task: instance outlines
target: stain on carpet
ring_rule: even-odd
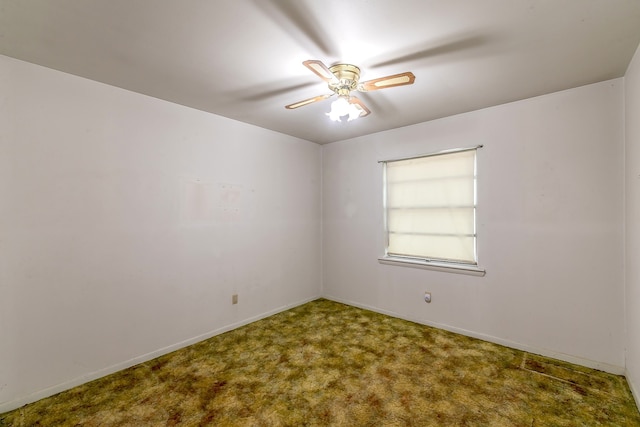
[[[532,354],[525,354],[523,360],[523,369],[538,373],[559,381],[572,385],[574,390],[581,394],[593,393],[608,396],[600,396],[614,398],[617,396],[625,396],[627,389],[627,383],[623,376],[615,376],[599,371]]]

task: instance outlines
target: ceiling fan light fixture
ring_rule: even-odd
[[[358,105],[350,102],[348,96],[339,96],[337,100],[333,101],[331,105],[331,111],[325,114],[333,121],[340,122],[344,116],[348,116],[347,121],[351,121],[356,119],[360,117],[362,110]]]

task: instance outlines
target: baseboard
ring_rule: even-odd
[[[637,408],[640,410],[640,389],[637,388],[635,383],[633,383],[630,376],[626,374],[625,375],[626,379],[627,377],[627,382],[630,388],[632,394],[635,400]]]
[[[293,303],[285,305],[253,317],[237,322],[228,325],[151,352],[142,355],[104,368],[99,370],[47,388],[25,396],[6,402],[0,403],[0,413],[7,412],[22,406],[53,395],[80,385],[114,373],[119,371],[153,359],[215,336],[279,313],[320,298],[320,295],[309,298]]]
[[[559,360],[618,375],[625,375],[625,368],[618,366],[573,356],[547,349],[535,347],[504,339],[435,322],[431,322],[404,316],[398,313],[339,298],[323,295],[323,298],[348,305],[364,309],[398,318],[416,323],[441,329],[490,342],[511,348]]]

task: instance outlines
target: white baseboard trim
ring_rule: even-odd
[[[119,371],[153,359],[196,343],[246,325],[284,311],[307,303],[322,297],[320,295],[285,305],[253,317],[236,322],[208,332],[171,345],[101,369],[59,384],[44,389],[10,401],[0,403],[0,413],[7,412],[25,405],[61,392]]]
[[[323,298],[348,305],[364,309],[398,318],[420,324],[479,339],[526,352],[551,358],[618,375],[624,375],[626,371],[624,367],[603,363],[566,354],[547,349],[535,347],[504,339],[435,322],[431,322],[404,316],[398,313],[335,297],[324,295]]]
[[[634,383],[630,380],[630,376],[625,373],[625,377],[627,378],[627,382],[630,388],[632,394],[635,400],[637,408],[639,408],[640,410],[640,389],[638,389]]]

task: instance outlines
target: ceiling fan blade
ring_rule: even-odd
[[[411,72],[402,73],[388,76],[363,82],[358,85],[358,90],[364,92],[393,87],[413,84],[415,80],[415,75]]]
[[[328,83],[333,82],[337,83],[338,81],[337,77],[331,72],[327,66],[320,61],[316,60],[308,60],[303,62],[303,66],[304,65],[317,75],[323,80]]]
[[[368,116],[371,112],[364,104],[360,99],[353,96],[351,96],[348,103],[356,105],[361,109],[361,113],[359,117],[364,117]]]
[[[286,86],[279,82],[262,85],[258,86],[248,87],[245,89],[226,92],[234,99],[238,99],[246,101],[262,101],[286,94],[293,91],[306,88],[317,85],[317,83],[307,81],[304,83]],[[266,86],[276,87],[275,89],[269,90],[264,90]]]
[[[308,105],[309,104],[316,102],[321,101],[330,97],[334,95],[335,94],[328,94],[324,95],[318,96],[301,101],[285,106],[286,109],[293,109]]]
[[[292,39],[296,41],[304,47],[304,50],[317,55],[329,56],[338,51],[336,46],[331,42],[332,34],[325,29],[323,23],[318,17],[317,13],[305,3],[310,3],[297,0],[253,0],[252,3],[260,9],[280,27],[284,29],[290,34]]]
[[[427,46],[417,46],[411,49],[404,55],[381,61],[372,64],[367,68],[375,68],[384,66],[397,65],[408,62],[418,61],[442,55],[452,55],[458,53],[462,53],[463,51],[480,47],[489,41],[487,36],[463,34],[456,36],[452,36],[446,39],[442,39],[439,41],[433,41]]]

